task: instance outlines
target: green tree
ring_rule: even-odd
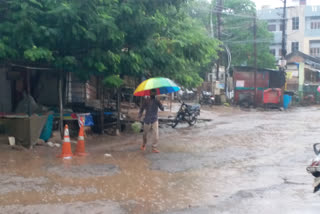
[[[143,0],[139,1],[133,0],[62,0],[58,1],[52,0],[6,0],[0,2],[0,60],[23,63],[29,65],[45,65],[54,67],[60,70],[76,72],[79,76],[85,79],[92,75],[100,75],[105,77],[104,83],[115,87],[122,83],[120,78],[124,75],[137,76],[165,76],[170,77],[187,87],[193,87],[199,85],[202,81],[199,74],[216,56],[217,42],[208,37],[203,25],[190,17],[184,9],[188,1],[180,0]]]
[[[3,14],[0,24],[0,57],[8,61],[17,61],[25,64],[42,65],[46,65],[67,71],[76,71],[80,77],[87,78],[91,74],[106,73],[104,74],[109,75],[117,73],[120,62],[119,47],[122,43],[123,33],[119,31],[114,19],[117,15],[116,6],[109,1],[89,0],[76,1],[78,0],[63,1],[43,0],[8,0],[0,5],[0,14]]]
[[[232,65],[244,65],[253,66],[254,62],[253,51],[253,23],[254,15],[256,12],[256,8],[254,2],[250,0],[230,0],[226,1],[223,1],[222,15],[222,29],[221,40],[225,46],[226,44],[230,50],[232,57]],[[273,39],[272,33],[268,32],[266,23],[260,20],[257,20],[257,63],[258,67],[273,68],[275,67],[275,58],[269,51],[269,46]],[[212,18],[212,25],[215,37],[217,37],[217,20],[216,16],[218,11],[216,8],[216,0],[214,0],[210,3],[204,0],[198,0],[190,4],[189,11],[190,15],[204,24],[210,35],[211,33],[211,28],[210,24],[211,14],[211,10],[213,11]],[[224,52],[221,57],[225,61]]]
[[[189,3],[176,3],[179,1],[160,1],[156,0],[140,1],[137,5],[137,1],[131,0],[123,2],[119,8],[123,8],[122,13],[119,19],[119,25],[121,30],[126,32],[125,41],[126,50],[123,54],[121,63],[122,69],[133,75],[143,75],[147,77],[156,76],[164,76],[169,77],[186,87],[194,87],[199,85],[202,81],[199,74],[205,69],[209,68],[208,64],[212,63],[212,60],[216,58],[217,41],[209,38],[204,25],[191,17],[187,12],[186,7]]]
[[[254,16],[256,12],[255,4],[250,0],[230,0],[224,2],[224,8],[223,12],[226,13],[222,15],[224,21],[223,30],[223,42],[229,47],[232,54],[232,65],[238,65],[245,64],[250,66],[254,65],[253,47],[254,39],[253,33],[254,23]],[[273,34],[268,31],[266,23],[262,21],[257,19],[257,32],[256,36],[257,48],[257,66],[267,68],[275,68],[275,59],[273,55],[269,52],[269,46],[273,39]]]

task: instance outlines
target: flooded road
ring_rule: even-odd
[[[182,125],[174,129],[164,126],[160,130],[159,154],[152,154],[149,147],[145,152],[138,151],[143,137],[129,132],[119,137],[106,136],[102,137],[90,136],[86,143],[86,149],[91,155],[84,157],[75,157],[71,160],[62,160],[55,157],[61,152],[59,148],[40,146],[31,151],[19,151],[10,149],[7,145],[0,145],[0,213],[122,213],[137,214],[146,213],[165,214],[214,213],[267,214],[272,213],[291,214],[320,213],[319,194],[312,194],[313,177],[306,172],[306,167],[313,157],[312,144],[320,140],[320,109],[316,107],[294,109],[286,112],[275,111],[265,112],[252,111],[248,112],[230,108],[207,110],[202,113],[201,117],[211,118],[212,122],[198,124],[192,128]],[[104,156],[105,153],[111,154],[111,158]]]

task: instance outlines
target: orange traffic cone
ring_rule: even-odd
[[[85,152],[85,148],[84,135],[84,131],[83,122],[80,127],[78,140],[76,150],[75,155],[80,156],[85,156],[89,154]]]
[[[64,138],[62,147],[62,151],[61,155],[57,156],[64,159],[71,159],[73,155],[71,150],[71,146],[69,134],[68,125],[65,125],[64,132]]]

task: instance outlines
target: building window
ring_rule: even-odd
[[[320,48],[310,48],[310,55],[315,57],[319,57]]]
[[[320,57],[320,48],[310,48],[310,55],[316,57]]]
[[[320,40],[310,40],[309,43],[310,51],[310,55],[316,57],[320,57]]]
[[[298,30],[299,28],[299,17],[293,17],[292,20],[292,30]]]
[[[312,12],[317,12],[317,6],[312,6]]]
[[[270,49],[270,53],[274,56],[276,55],[276,50],[274,49]]]
[[[276,25],[268,25],[268,31],[276,31]]]
[[[320,21],[316,21],[318,22],[315,21],[313,22],[311,22],[311,29],[320,29]]]
[[[299,42],[293,42],[290,44],[292,44],[291,48],[291,52],[294,52],[299,50]]]

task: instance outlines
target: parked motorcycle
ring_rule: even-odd
[[[180,108],[173,122],[173,123],[172,127],[174,128],[176,127],[178,123],[186,121],[190,126],[194,125],[197,121],[198,116],[200,115],[200,105],[187,105],[186,103],[182,102],[179,99],[179,101],[181,104]]]
[[[182,92],[181,97],[182,100],[195,100],[196,98],[196,94],[194,90],[190,90],[186,89],[184,91],[180,91]]]
[[[212,106],[215,102],[215,98],[212,94],[212,93],[206,91],[202,91],[201,98],[199,102],[202,105],[208,105]]]
[[[320,149],[316,148],[320,145],[320,143],[317,143],[313,145],[314,153],[315,151],[316,156],[312,161],[312,162],[307,168],[307,172],[311,174],[315,177],[313,186],[314,188],[314,193],[316,193],[320,188]]]

